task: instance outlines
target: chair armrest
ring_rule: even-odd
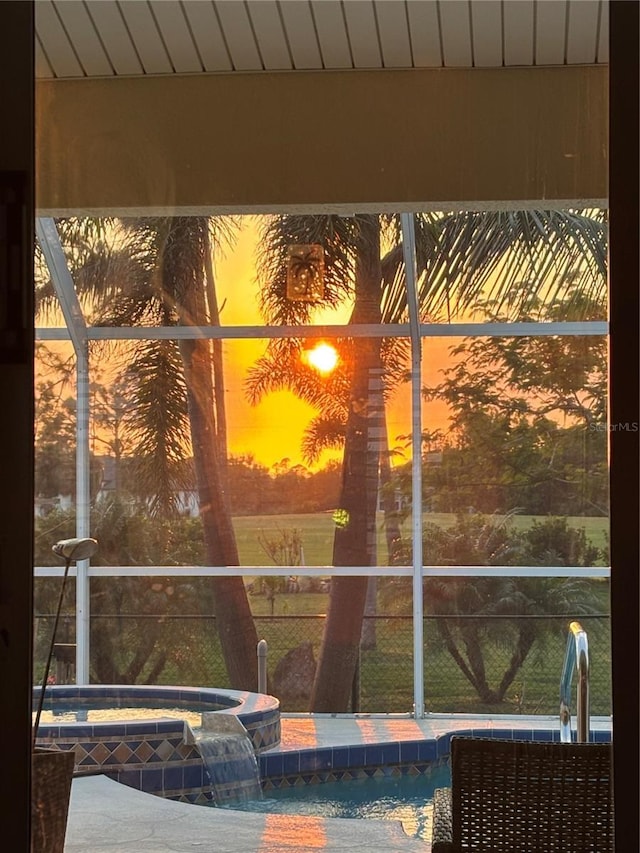
[[[453,853],[454,849],[453,845],[452,828],[452,801],[450,788],[435,789],[433,798],[434,812],[432,831],[432,853]]]

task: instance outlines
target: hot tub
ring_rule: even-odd
[[[122,783],[150,793],[189,802],[206,802],[214,799],[213,789],[197,743],[197,719],[203,714],[234,715],[246,730],[257,754],[280,743],[280,710],[278,700],[272,696],[241,691],[167,686],[96,685],[78,686],[47,686],[43,712],[37,736],[38,745],[75,750],[76,772],[82,774],[101,772]],[[40,694],[37,687],[34,691],[34,707]]]

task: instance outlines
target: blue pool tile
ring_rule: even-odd
[[[530,741],[534,739],[534,731],[530,729],[518,729],[513,731],[513,738],[516,740]]]
[[[451,734],[446,734],[437,738],[436,745],[437,757],[447,756],[450,752],[450,748]]]
[[[284,775],[283,754],[263,755],[259,756],[259,764],[262,777],[267,777],[280,776]]]
[[[349,766],[349,747],[334,747],[332,750],[332,765],[333,769],[343,769]]]
[[[419,741],[404,741],[400,743],[400,760],[404,763],[418,761],[419,747]],[[434,745],[434,758],[435,756],[435,743]]]
[[[550,730],[533,730],[533,740],[540,742],[553,742],[553,732]]]
[[[160,769],[146,769],[141,772],[141,790],[150,793],[161,792],[163,789],[163,771]]]
[[[400,760],[400,742],[395,742],[393,743],[383,745],[383,759],[385,764],[398,763]]]
[[[157,724],[150,721],[146,721],[143,723],[124,723],[124,732],[125,736],[134,737],[140,737],[144,734],[158,734]],[[122,732],[122,727],[119,731]]]
[[[61,737],[61,730],[60,726],[52,725],[47,725],[41,724],[38,728],[38,739],[45,738],[57,738]]]
[[[94,729],[94,725],[89,725],[83,726],[73,725],[73,732],[74,738],[80,741],[84,739],[90,739],[95,736]]]
[[[365,747],[365,756],[364,765],[367,767],[375,767],[383,765],[383,754],[381,745],[375,744],[370,744]]]
[[[425,740],[417,743],[417,753],[414,759],[408,759],[414,761],[430,761],[435,760],[438,756],[438,745],[436,741],[432,740]],[[448,746],[447,748],[447,754],[448,752]]]
[[[115,694],[118,698],[124,700],[130,698],[137,698],[146,699],[150,697],[155,698],[156,691],[133,686],[126,689],[127,690],[117,691]]]
[[[141,770],[125,770],[117,772],[117,779],[120,783],[140,790],[141,784]]]
[[[320,770],[330,770],[332,767],[332,748],[326,748],[324,749],[319,749],[309,753],[301,754],[300,761],[300,771],[311,770],[315,771]]]
[[[365,746],[349,746],[349,767],[362,767],[365,763]]]
[[[122,727],[122,723],[115,724],[113,723],[101,723],[99,730],[99,735],[102,737],[109,737],[120,736],[123,730]]]
[[[397,764],[400,760],[400,745],[398,741],[394,743],[384,744],[376,747],[376,751],[378,757],[370,761],[370,750],[372,747],[366,746],[366,761],[367,765],[383,766],[389,764]]]
[[[297,774],[300,770],[300,753],[296,751],[297,752],[283,753],[283,775]]]
[[[513,730],[509,729],[490,729],[489,736],[493,738],[498,739],[513,740]]]
[[[184,788],[183,779],[183,767],[164,767],[164,786],[165,790],[175,790]]]
[[[591,731],[590,736],[590,740],[597,743],[607,743],[611,742],[611,732],[600,730],[595,731]]]
[[[188,765],[184,767],[183,774],[183,787],[187,789],[201,787],[203,786],[203,764],[197,765]]]
[[[110,686],[92,686],[90,692],[90,697],[93,698],[95,697],[100,698],[111,697],[119,694],[120,691],[116,691]],[[75,691],[69,688],[69,691],[65,690],[63,695],[73,696],[78,689],[77,687]]]
[[[181,721],[169,720],[161,721],[156,724],[156,731],[161,734],[173,734],[177,739],[181,741],[184,727],[183,723]]]

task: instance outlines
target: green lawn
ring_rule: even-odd
[[[498,705],[483,704],[439,640],[433,623],[427,620],[425,626],[424,673],[426,710],[443,713],[540,714],[557,714],[559,706],[559,684],[565,645],[560,622],[556,622],[556,631],[537,642],[507,693],[504,701]],[[412,619],[378,619],[376,647],[361,653],[360,690],[360,711],[400,713],[411,711],[413,699]],[[180,627],[169,618],[165,624],[167,647],[180,646],[183,652],[177,662],[169,661],[159,679],[159,683],[228,686],[218,639],[210,627],[191,623],[186,627],[188,636],[175,629]],[[280,616],[275,618],[257,614],[256,623],[258,635],[269,643],[268,666],[271,676],[282,657],[291,649],[306,641],[312,642],[317,660],[324,622],[321,617]],[[611,711],[610,639],[608,621],[584,619],[583,624],[589,636],[590,660],[590,706],[592,715],[609,715]],[[513,648],[487,639],[482,646],[488,681],[495,687],[505,671]],[[305,707],[283,707],[287,711],[306,711]]]
[[[261,532],[272,534],[280,530],[298,529],[302,536],[305,565],[312,566],[330,565],[332,560],[333,535],[335,527],[331,511],[313,514],[270,515],[235,517],[233,521],[239,549],[241,566],[268,565],[273,564],[261,547],[258,538]],[[604,548],[607,543],[608,519],[601,517],[571,517],[567,520],[570,526],[585,529],[588,539],[599,548]],[[424,521],[436,524],[446,529],[455,523],[456,515],[447,513],[424,513]],[[387,562],[387,550],[384,536],[383,517],[379,514],[378,535],[379,563],[384,566]],[[519,515],[513,517],[512,524],[518,530],[526,529],[535,521],[545,520],[542,516]],[[403,526],[406,536],[410,531],[410,523],[406,521]]]
[[[548,637],[546,642],[536,644],[500,706],[484,706],[447,651],[438,642],[433,625],[428,623],[425,632],[425,694],[428,711],[491,713],[556,713],[559,701],[558,690],[564,651],[564,641],[561,631]],[[412,618],[380,618],[377,622],[377,643],[375,649],[361,652],[360,710],[371,712],[409,712],[413,703]],[[319,653],[323,622],[328,604],[327,593],[278,593],[272,601],[262,594],[250,594],[252,612],[257,618],[258,633],[269,642],[269,668],[271,673],[285,652],[306,640],[312,640],[316,659]],[[261,530],[271,535],[279,530],[298,528],[302,535],[305,564],[319,566],[331,564],[334,525],[331,512],[306,515],[240,517],[234,520],[242,565],[270,565],[269,559],[261,548],[257,538]],[[610,647],[607,622],[583,622],[589,633],[592,664],[592,714],[610,714]],[[487,641],[484,652],[489,682],[497,685],[513,650]],[[568,520],[571,527],[584,528],[590,541],[600,548],[606,546],[607,518],[573,517]],[[454,514],[434,513],[424,515],[424,520],[448,528],[457,521]],[[522,531],[542,517],[513,516],[512,525]],[[379,526],[380,564],[387,562],[381,514]],[[378,613],[388,613],[387,599],[380,596]],[[391,606],[392,611],[410,616],[412,608]],[[608,590],[603,588],[602,612],[606,612]]]
[[[439,639],[433,621],[426,618],[424,658],[425,700],[429,712],[509,713],[557,713],[559,702],[559,682],[564,653],[563,620],[556,620],[556,631],[535,645],[500,706],[483,705]],[[379,587],[376,648],[361,651],[360,688],[360,710],[364,712],[409,712],[413,702],[412,620],[410,599],[411,579],[388,581]],[[272,675],[280,659],[290,650],[310,640],[317,660],[328,603],[327,592],[276,593],[272,602],[267,596],[253,592],[249,598],[259,637],[266,638],[269,646],[269,670]],[[167,616],[161,623],[162,643],[171,652],[158,683],[228,686],[218,638],[211,620]],[[257,539],[261,530],[271,535],[278,530],[297,528],[301,531],[306,565],[328,565],[331,561],[334,525],[331,513],[243,517],[233,519],[243,566],[270,564]],[[608,620],[584,619],[583,624],[589,635],[592,714],[610,714],[610,644]],[[489,683],[497,686],[513,652],[509,643],[485,639],[482,646]],[[600,518],[570,518],[572,527],[584,527],[591,541],[602,548],[606,541],[607,519]],[[455,523],[455,516],[447,514],[427,514],[424,519],[446,527]],[[608,583],[593,580],[601,588],[602,612],[607,612]],[[516,516],[512,523],[522,530],[535,520],[530,516]],[[386,552],[380,523],[380,564],[385,565]],[[301,707],[284,710],[308,710]]]

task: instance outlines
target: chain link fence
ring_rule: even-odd
[[[588,634],[590,657],[590,702],[592,715],[611,715],[611,676],[610,621],[607,615],[583,617],[568,613],[562,616],[445,617],[428,615],[424,620],[424,677],[426,709],[431,712],[513,714],[558,714],[559,687],[569,622],[576,617]],[[225,687],[229,685],[214,618],[193,615],[129,614],[91,616],[91,678],[100,683],[146,683]],[[368,618],[349,710],[364,712],[410,713],[413,705],[413,626],[411,616],[381,615]],[[307,711],[315,664],[319,654],[325,617],[321,615],[255,616],[258,637],[268,641],[269,690],[279,697],[284,711]],[[44,614],[35,618],[35,681],[43,665],[54,617]],[[57,640],[62,643],[75,642],[75,617],[65,614],[60,623]]]

